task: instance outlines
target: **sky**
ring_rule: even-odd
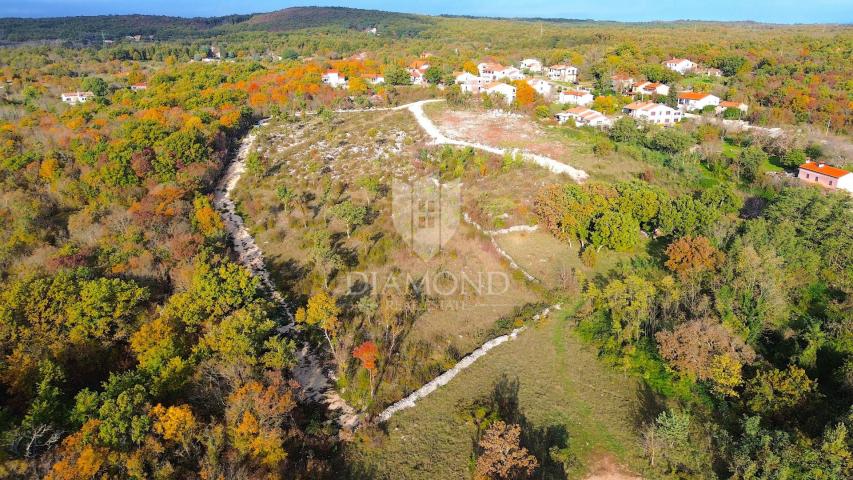
[[[446,14],[507,17],[531,17],[576,18],[601,20],[638,21],[692,19],[697,20],[750,20],[774,23],[853,23],[853,0],[622,0],[357,0],[353,1],[269,0],[245,0],[240,2],[221,0],[0,0],[0,17],[42,17],[139,13],[190,17],[197,16],[217,16],[238,13],[268,12],[291,6],[315,5],[352,7],[436,15]]]

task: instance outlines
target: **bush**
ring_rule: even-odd
[[[610,155],[614,151],[614,147],[611,141],[604,139],[599,139],[593,146],[593,151],[597,156],[601,157],[605,157]]]

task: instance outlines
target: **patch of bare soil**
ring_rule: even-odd
[[[503,147],[522,147],[532,152],[559,160],[567,160],[568,152],[565,144],[547,139],[545,131],[539,126],[522,115],[498,111],[481,112],[470,111],[444,110],[438,115],[434,116],[434,120],[443,134],[453,138]]]
[[[633,474],[619,464],[615,457],[609,454],[604,454],[599,457],[592,469],[592,473],[583,479],[586,480],[643,480],[642,477]]]

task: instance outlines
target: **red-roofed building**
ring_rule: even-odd
[[[810,160],[799,166],[798,178],[805,182],[814,183],[831,190],[840,189],[848,192],[853,193],[853,173],[846,170],[831,166],[824,163],[815,162]]]
[[[715,107],[719,106],[720,101],[719,97],[713,95],[708,93],[698,92],[686,91],[678,93],[678,103],[680,110],[686,111],[701,110],[710,105]]]

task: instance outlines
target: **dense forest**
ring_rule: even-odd
[[[273,302],[261,281],[236,262],[233,245],[212,202],[213,188],[240,140],[262,117],[297,124],[312,116],[330,124],[334,108],[399,105],[409,98],[441,97],[457,109],[498,108],[500,102],[468,98],[447,81],[454,71],[471,70],[483,58],[510,64],[527,57],[576,64],[607,114],[628,102],[610,88],[610,76],[619,72],[706,91],[749,104],[749,122],[786,131],[782,138],[736,133],[709,125],[688,124],[670,129],[645,128],[625,118],[607,132],[560,126],[605,162],[637,161],[649,170],[626,182],[557,183],[538,189],[531,214],[546,232],[577,249],[584,264],[594,265],[613,252],[632,252],[632,258],[599,275],[543,289],[542,296],[576,305],[571,315],[577,333],[609,365],[646,383],[666,408],[641,430],[649,478],[840,479],[853,477],[853,203],[850,196],[799,185],[767,169],[790,170],[810,157],[850,168],[853,97],[853,31],[847,26],[780,26],[693,22],[634,24],[431,17],[337,8],[298,8],[267,14],[200,19],[132,16],[0,21],[0,207],[0,478],[365,478],[348,453],[348,438],[316,404],[303,400],[292,374],[298,355],[297,341],[279,328],[289,322],[286,307]],[[323,325],[334,320],[353,330],[358,314],[336,305],[323,277],[310,300],[296,295],[300,335],[330,343],[329,362],[351,365],[352,378],[369,379],[370,396],[375,390],[376,363],[377,351],[398,354],[378,336],[339,356]],[[547,462],[517,452],[517,465],[501,474],[501,448],[526,438],[510,420],[490,411],[471,471],[478,478],[526,478]],[[468,150],[447,148],[418,159],[448,177],[480,178],[490,167]],[[518,99],[504,109],[552,128],[552,105],[520,85]],[[722,78],[677,77],[659,62],[678,55],[723,70]],[[417,58],[429,58],[431,86],[413,88],[404,67]],[[331,213],[361,226],[370,210],[371,195],[363,211],[328,199]],[[323,83],[320,75],[331,67],[350,77],[350,90],[336,90]],[[277,197],[281,205],[326,208],[283,188]],[[60,102],[61,92],[92,91],[95,99],[75,106]],[[367,424],[359,441],[381,443],[382,430]],[[388,188],[375,179],[358,184],[377,198]],[[362,75],[384,73],[388,85],[370,85]],[[260,176],[264,159],[251,158],[250,174]],[[511,169],[511,158],[496,161],[495,173]],[[314,260],[315,270],[345,270]],[[372,415],[381,406],[367,402],[364,410]],[[381,318],[382,301],[372,307]]]

